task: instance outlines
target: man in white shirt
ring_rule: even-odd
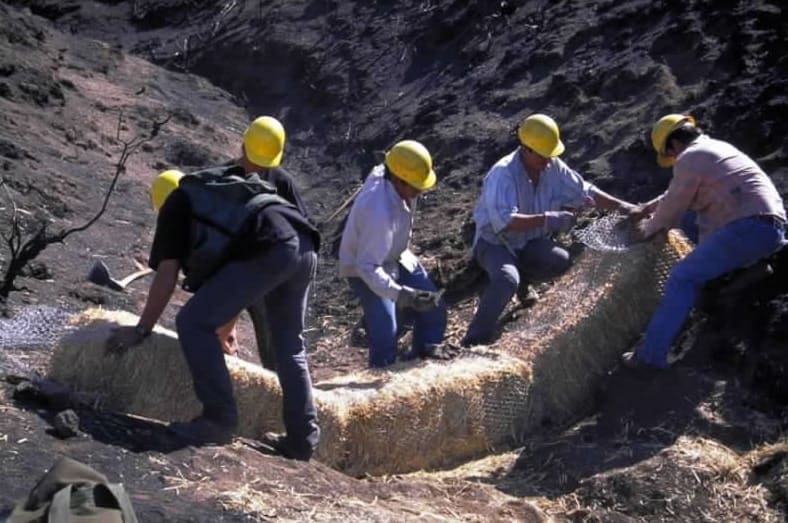
[[[346,278],[361,302],[370,348],[369,367],[384,367],[396,362],[398,325],[397,308],[412,312],[414,321],[412,348],[407,359],[436,357],[445,332],[446,322],[446,309],[439,293],[416,256],[408,249],[417,199],[420,193],[433,187],[436,181],[430,154],[421,143],[407,139],[394,145],[386,154],[384,164],[374,167],[354,202],[343,231],[339,252],[339,274]]]

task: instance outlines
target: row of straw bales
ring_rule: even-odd
[[[667,242],[653,242],[617,255],[616,261],[584,259],[553,287],[557,294],[564,284],[584,288],[583,296],[568,303],[547,296],[540,305],[545,325],[538,325],[541,313],[533,313],[522,331],[506,335],[495,348],[479,348],[452,362],[408,362],[379,371],[364,370],[315,384],[314,393],[323,432],[316,459],[353,475],[395,473],[450,465],[520,441],[546,421],[570,418],[587,407],[595,385],[614,364],[617,356],[642,330],[660,294],[660,287],[672,263],[687,251],[679,236],[670,236]],[[174,333],[160,328],[141,345],[123,354],[106,354],[104,345],[114,325],[135,325],[137,316],[124,312],[93,309],[74,318],[81,326],[61,340],[51,362],[50,377],[82,391],[100,394],[105,408],[165,420],[187,420],[199,414],[200,406],[193,392],[190,375]],[[239,435],[254,438],[269,430],[282,430],[280,389],[275,373],[227,355],[240,417]]]

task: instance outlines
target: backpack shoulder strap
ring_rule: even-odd
[[[69,484],[57,491],[52,498],[49,508],[48,513],[47,523],[69,523],[70,517],[70,510],[72,485]]]
[[[57,491],[50,502],[47,514],[47,523],[77,523],[83,521],[93,523],[139,523],[134,512],[129,498],[123,486],[119,484],[99,483],[93,485],[91,490],[89,485],[83,484],[88,490],[78,489],[74,496],[71,495],[77,487],[72,483]],[[98,507],[96,489],[104,489],[114,500],[119,509],[102,506]],[[87,504],[82,507],[88,512],[82,513],[72,512],[72,496],[77,506],[82,506],[79,499]]]
[[[275,193],[263,193],[257,195],[250,199],[246,206],[250,213],[257,212],[271,205],[276,204],[297,210],[297,207],[287,200]]]

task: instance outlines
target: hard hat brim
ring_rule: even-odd
[[[267,168],[271,168],[278,167],[281,163],[283,155],[283,151],[279,153],[279,154],[272,158],[266,157],[252,153],[251,151],[245,150],[246,154],[249,161],[258,166]]]
[[[540,156],[544,158],[550,158],[557,157],[565,151],[565,147],[563,143],[559,140],[555,147],[550,150],[538,149],[530,145],[523,143],[524,146],[529,148],[535,152]]]
[[[430,170],[430,171],[421,184],[412,183],[408,181],[404,180],[408,184],[417,189],[423,191],[430,189],[436,184],[437,178],[434,170]]]

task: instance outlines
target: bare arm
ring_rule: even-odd
[[[143,311],[137,326],[124,326],[115,328],[106,343],[106,348],[111,351],[122,351],[140,344],[155,325],[169,301],[175,288],[180,267],[178,260],[168,259],[160,262],[157,267],[155,276],[148,293]]]
[[[172,296],[177,280],[180,267],[179,261],[174,259],[168,259],[160,262],[157,268],[155,276],[150,288],[148,294],[144,308],[140,318],[139,324],[148,331],[152,330]]]
[[[651,213],[655,211],[659,203],[665,195],[665,193],[663,193],[648,202],[641,204],[643,211],[647,213]]]
[[[545,224],[545,214],[525,214],[515,213],[507,225],[504,230],[511,231],[519,231],[519,232],[542,228]]]
[[[593,187],[592,191],[592,196],[595,206],[602,209],[611,210],[616,210],[624,214],[628,214],[637,209],[637,206],[628,202],[619,199],[603,191],[597,187]]]

